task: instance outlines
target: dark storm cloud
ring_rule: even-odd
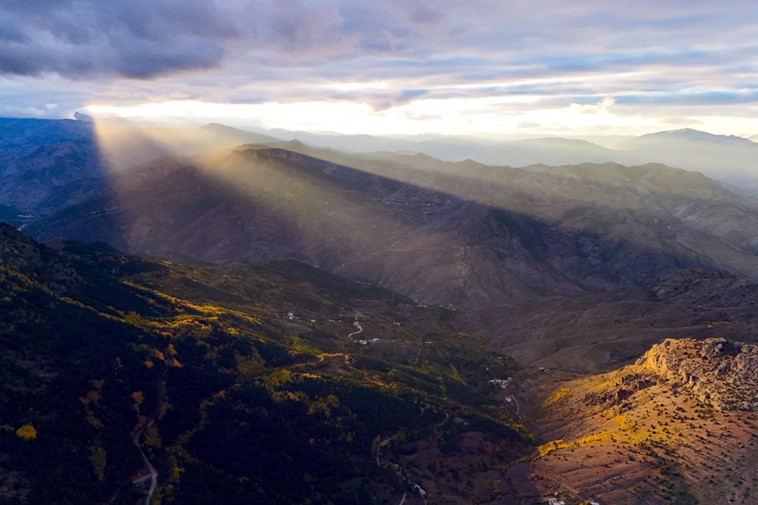
[[[26,1],[8,0],[0,4],[0,40],[3,46],[0,56],[0,73],[33,76],[51,72],[74,79],[96,75],[117,75],[128,77],[147,78],[184,70],[217,67],[226,59],[246,59],[251,51],[268,51],[286,62],[312,57],[353,57],[363,50],[374,52],[396,51],[409,42],[431,31],[443,18],[435,4],[424,2],[390,2],[372,7],[356,6],[349,2],[302,0],[231,0],[215,2],[204,0],[134,0],[124,1],[90,0]]]
[[[340,0],[125,0],[6,0],[0,4],[0,73],[35,76],[49,71],[73,78],[107,75],[147,78],[185,70],[212,68],[227,64],[247,65],[247,72],[255,72],[257,66],[305,64],[320,72],[325,62],[354,61],[353,76],[373,70],[361,64],[364,57],[381,56],[392,71],[410,61],[421,76],[433,73],[502,77],[516,74],[526,66],[531,74],[586,72],[610,66],[632,68],[659,62],[670,64],[708,63],[709,49],[694,45],[747,42],[758,9],[743,1],[734,1],[731,9],[708,2],[671,0],[665,3],[646,0],[624,5],[595,0],[574,1],[540,0],[524,2],[437,0],[384,0],[380,2]],[[684,48],[677,54],[672,54],[671,47]]]
[[[542,107],[588,102],[598,97],[618,96],[619,107],[670,104],[705,105],[755,102],[756,96],[739,83],[752,82],[758,73],[758,46],[754,35],[758,18],[758,3],[750,0],[726,0],[720,3],[703,0],[643,0],[622,3],[603,0],[538,0],[505,2],[498,0],[79,0],[0,0],[0,88],[17,92],[32,83],[54,82],[56,86],[68,86],[69,96],[86,101],[141,103],[158,97],[187,98],[226,103],[279,101],[284,102],[332,99],[366,103],[378,110],[425,98],[475,98],[491,96],[534,95]],[[40,84],[35,108],[45,109],[45,87]],[[117,77],[135,78],[126,83]]]
[[[0,3],[0,39],[2,43],[0,54],[0,73],[33,76],[49,72],[76,79],[100,74],[144,78],[187,69],[207,68],[219,64],[224,53],[223,43],[235,35],[236,29],[212,3],[199,0],[133,0],[121,2],[96,0],[20,1],[11,0]]]

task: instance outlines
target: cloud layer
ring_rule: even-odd
[[[125,3],[108,0],[6,0],[0,3],[0,91],[13,98],[0,104],[0,112],[7,114],[26,110],[50,116],[90,103],[135,104],[161,99],[187,99],[224,103],[302,102],[324,100],[365,103],[379,112],[417,101],[529,96],[529,102],[508,101],[501,114],[518,114],[525,110],[556,109],[595,104],[612,95],[616,114],[644,114],[654,110],[659,117],[680,118],[697,115],[735,115],[755,106],[758,95],[758,4],[750,0],[734,0],[718,3],[700,0],[609,2],[604,0],[505,2],[498,0],[384,0],[376,3],[363,0],[131,0]]]

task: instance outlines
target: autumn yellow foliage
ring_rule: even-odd
[[[265,384],[270,387],[274,388],[285,384],[291,381],[293,376],[289,370],[285,369],[281,369],[271,373],[264,380]]]
[[[89,460],[93,467],[94,472],[100,482],[105,479],[105,471],[107,460],[106,452],[99,441],[90,446]]]
[[[566,387],[562,387],[557,390],[544,401],[545,405],[548,406],[553,405],[565,400],[570,396],[572,392],[570,388]]]
[[[37,431],[31,423],[27,423],[16,430],[16,435],[20,438],[24,440],[31,440],[37,438]]]
[[[623,431],[627,431],[633,428],[633,424],[630,420],[628,416],[624,414],[618,414],[612,419],[617,422],[620,430]]]
[[[612,440],[612,435],[608,432],[600,432],[602,433],[593,434],[574,440],[568,440],[558,439],[541,445],[537,448],[539,457],[544,457],[554,451],[558,450],[584,446],[602,442],[607,442]]]

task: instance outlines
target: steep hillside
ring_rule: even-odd
[[[517,169],[468,163],[452,164],[422,156],[369,159],[312,149],[296,142],[271,146],[249,146],[208,156],[165,160],[116,175],[100,184],[88,203],[71,207],[25,230],[44,241],[61,236],[85,240],[102,240],[129,251],[180,255],[216,262],[238,259],[298,259],[347,277],[375,281],[426,303],[459,305],[468,308],[508,304],[540,296],[592,292],[643,283],[691,266],[730,271],[752,278],[758,277],[758,259],[752,254],[758,246],[758,213],[755,202],[734,195],[700,174],[654,165],[627,167],[611,164]]]
[[[44,199],[56,188],[78,180],[103,176],[105,173],[94,137],[94,128],[91,123],[67,120],[54,121],[27,119],[0,119],[0,204],[14,207],[26,212],[36,211],[38,203]]]
[[[634,504],[666,504],[755,503],[758,426],[754,405],[758,402],[755,346],[717,339],[697,340],[667,340],[653,347],[635,364],[605,375],[556,382],[553,373],[542,374],[542,386],[531,391],[545,400],[535,417],[544,439],[531,468],[532,479],[542,491],[562,493],[570,504],[592,497],[601,503]]]
[[[240,264],[199,268],[124,256],[103,245],[62,244],[62,251],[40,246],[8,226],[0,227],[0,503],[138,503],[150,492],[154,503],[206,503],[223,495],[225,503],[422,503],[427,499],[459,503],[474,495],[480,500],[515,499],[517,489],[508,481],[511,464],[532,449],[531,435],[496,405],[486,381],[493,375],[507,377],[519,368],[505,356],[492,351],[485,343],[450,326],[455,314],[442,308],[419,307],[403,297],[377,287],[352,283],[299,263]]]
[[[420,305],[378,286],[352,283],[298,262],[237,263],[194,267],[122,255],[105,245],[61,242],[56,250],[39,245],[4,224],[0,228],[0,385],[0,486],[3,503],[138,503],[153,487],[153,499],[166,503],[205,503],[222,493],[228,503],[469,503],[540,503],[555,493],[572,505],[589,499],[620,504],[718,503],[724,495],[733,503],[751,504],[755,483],[756,346],[723,339],[664,341],[632,365],[608,374],[574,379],[557,370],[521,369],[510,356],[495,352],[485,340],[459,331],[460,312]],[[661,299],[696,296],[698,289],[678,291],[683,279],[671,279],[656,288]],[[741,297],[747,286],[727,276],[703,284],[734,283],[724,296]],[[538,447],[521,420],[540,434]],[[695,286],[699,277],[685,276]]]
[[[85,121],[33,119],[27,118],[0,118],[0,149],[17,148],[57,144],[86,138],[92,135],[93,124]]]

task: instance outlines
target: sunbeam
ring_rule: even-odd
[[[470,161],[451,163],[425,156],[382,153],[350,154],[310,147],[298,141],[251,143],[225,147],[245,139],[244,132],[213,126],[199,129],[138,127],[129,135],[119,123],[116,135],[109,133],[100,145],[116,153],[109,158],[122,159],[136,141],[160,149],[139,151],[141,157],[155,152],[164,157],[131,170],[123,170],[110,179],[112,198],[102,216],[112,213],[119,223],[113,232],[127,249],[156,254],[176,253],[202,260],[293,258],[354,278],[368,279],[434,302],[466,300],[475,291],[488,298],[520,299],[536,295],[531,286],[539,283],[552,292],[565,293],[606,288],[610,282],[596,265],[611,263],[644,265],[640,271],[617,272],[632,279],[704,261],[719,263],[750,278],[758,278],[758,259],[744,250],[756,246],[748,208],[741,218],[748,226],[714,226],[711,216],[719,201],[732,214],[731,194],[702,175],[656,165],[629,167],[613,164],[587,164],[568,166],[493,167]],[[551,249],[538,253],[562,258],[523,271],[521,252],[537,245]],[[509,252],[494,250],[480,242],[487,229],[495,230]],[[487,271],[498,265],[499,273],[482,281],[481,271]],[[428,278],[443,288],[438,294],[429,290]],[[609,257],[597,254],[610,246],[614,251]],[[106,224],[98,224],[97,210],[92,229],[101,229]],[[667,256],[679,258],[676,267],[670,265]],[[450,288],[459,289],[461,297],[451,296]],[[185,149],[182,156],[165,156]],[[452,270],[460,273],[443,280]]]

